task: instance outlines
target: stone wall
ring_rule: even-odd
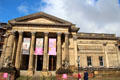
[[[119,59],[118,55],[119,57],[118,53],[119,53],[116,45],[115,45],[117,42],[117,40],[103,40],[87,39],[78,39],[77,41],[77,45],[78,51],[77,49],[78,53],[78,56],[80,56],[80,63],[81,67],[88,67],[87,64],[87,56],[91,56],[92,62],[92,66],[95,67],[100,67],[99,60],[99,56],[103,56],[103,62],[104,66],[102,67],[107,67],[106,58],[109,58],[108,59],[108,66],[111,67],[116,67],[120,66],[117,64],[119,64],[119,60],[118,57]],[[105,54],[106,52],[107,54]],[[105,44],[107,45],[104,45]],[[107,55],[107,57],[106,56]]]

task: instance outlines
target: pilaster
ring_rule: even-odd
[[[103,44],[104,48],[105,57],[106,61],[106,67],[109,68],[109,63],[107,51],[107,47],[105,46],[107,46],[107,42]]]

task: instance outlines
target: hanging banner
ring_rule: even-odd
[[[43,38],[37,38],[36,41],[36,46],[35,51],[35,55],[43,55]]]
[[[56,39],[50,38],[49,39],[49,55],[56,55]]]
[[[25,54],[29,54],[30,48],[30,38],[24,38],[23,40],[22,53]]]

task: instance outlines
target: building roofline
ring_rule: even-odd
[[[77,33],[78,40],[79,39],[100,39],[104,40],[106,39],[109,40],[107,39],[112,40],[118,40],[118,39],[115,34],[111,34],[101,33],[88,33],[81,32]]]

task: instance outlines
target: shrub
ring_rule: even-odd
[[[59,68],[56,72],[56,74],[72,74],[74,72],[69,68],[66,69],[61,67],[62,68]]]

